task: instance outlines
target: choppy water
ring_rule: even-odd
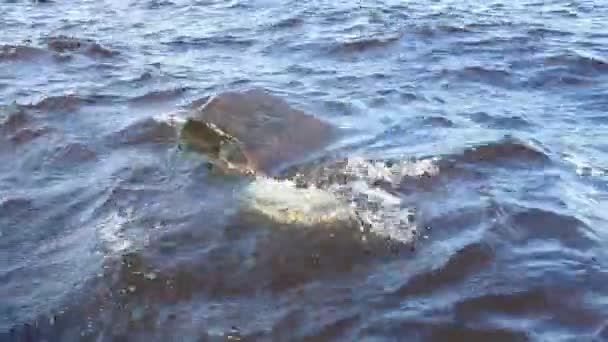
[[[608,5],[600,1],[392,1],[181,1],[1,1],[0,9],[0,339],[8,341],[170,341],[222,340],[233,335],[245,340],[571,341],[608,340]],[[343,145],[343,155],[357,154],[376,159],[436,158],[440,173],[433,177],[415,178],[401,185],[400,196],[415,208],[418,224],[424,228],[414,247],[373,241],[367,248],[348,231],[296,230],[233,214],[233,190],[244,185],[238,177],[221,177],[208,170],[203,159],[178,150],[169,116],[216,92],[263,87],[301,108],[352,132],[355,142]],[[78,38],[66,44],[53,39],[64,35]]]

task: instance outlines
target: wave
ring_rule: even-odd
[[[42,57],[49,57],[48,52],[43,49],[35,47],[22,45],[0,45],[0,62],[5,61],[30,61]]]
[[[549,156],[542,151],[531,146],[522,141],[515,138],[508,137],[500,141],[477,145],[464,150],[461,154],[455,155],[449,158],[458,162],[469,163],[485,163],[498,164],[511,162],[520,163],[529,163],[546,164],[550,162]]]
[[[566,51],[561,53],[545,56],[542,61],[545,67],[549,67],[562,66],[573,72],[578,72],[588,74],[592,72],[608,72],[608,60],[602,57],[586,52],[574,50]]]
[[[109,58],[119,54],[118,52],[102,46],[98,43],[92,40],[65,36],[57,36],[55,37],[47,37],[43,40],[46,42],[48,49],[57,53],[74,52],[81,52],[89,57],[100,58]]]
[[[451,128],[456,126],[456,124],[451,120],[443,116],[423,116],[425,117],[418,118],[422,126],[438,127],[445,128]]]
[[[600,341],[604,340],[608,340],[608,323],[605,323],[597,332],[595,335],[596,338]]]
[[[12,220],[16,220],[22,215],[28,215],[33,208],[33,202],[31,199],[20,197],[10,197],[8,198],[2,198],[0,202],[0,217],[4,219]],[[8,232],[2,230],[2,235],[4,235]],[[8,225],[4,227],[9,227]]]
[[[2,136],[16,146],[22,145],[30,142],[49,133],[53,129],[46,127],[36,127],[32,118],[24,109],[19,106],[15,105],[16,107],[12,109],[8,109],[11,111],[5,121],[0,124],[0,132]]]
[[[85,145],[78,143],[69,143],[64,146],[60,147],[53,157],[53,163],[57,163],[63,165],[73,163],[78,163],[92,160],[96,159],[97,155],[94,151]]]
[[[282,19],[271,25],[273,28],[286,29],[299,27],[303,25],[305,21],[301,18],[295,17],[289,17],[291,18]]]
[[[536,38],[557,37],[566,37],[575,35],[571,32],[563,31],[542,27],[539,28],[534,28],[530,29],[527,31],[528,35]]]
[[[505,70],[484,66],[469,66],[458,69],[443,69],[441,73],[443,76],[454,77],[464,80],[476,82],[481,82],[499,86],[511,86],[513,74],[509,70]]]
[[[415,296],[421,294],[427,294],[432,291],[455,285],[468,279],[474,274],[484,269],[491,264],[495,257],[493,251],[489,246],[479,243],[475,243],[466,246],[453,254],[445,264],[433,270],[413,276],[403,285],[391,294],[401,298],[408,296]]]
[[[458,43],[462,46],[460,53],[466,54],[469,53],[475,53],[483,51],[494,51],[502,49],[508,49],[513,52],[520,53],[532,53],[536,51],[537,42],[536,42],[527,35],[510,35],[512,36],[494,37],[487,38],[481,37],[474,39],[464,40]]]
[[[176,142],[177,136],[176,128],[171,125],[170,123],[152,118],[148,118],[134,123],[119,131],[108,136],[107,139],[108,143],[114,146],[120,146],[124,145],[129,146],[145,144],[164,144]]]
[[[151,0],[146,2],[146,8],[149,9],[163,9],[167,7],[171,7],[176,5],[176,3],[172,1],[166,0]]]
[[[197,48],[197,49],[214,47],[215,48],[219,48],[223,47],[228,48],[237,48],[246,49],[252,46],[257,42],[253,39],[246,39],[231,35],[222,35],[224,36],[201,37],[196,37],[184,36],[178,37],[165,44],[175,48],[188,49]]]
[[[373,340],[383,337],[387,339],[391,339],[395,336],[414,336],[423,341],[485,341],[508,342],[525,342],[530,341],[530,335],[524,331],[517,329],[511,329],[500,327],[480,327],[463,323],[458,323],[453,321],[416,319],[407,320],[407,319],[390,318],[379,321],[371,321],[361,330],[362,340],[366,340],[366,337],[372,337]]]
[[[592,311],[580,306],[580,301],[584,301],[579,290],[569,288],[562,288],[558,285],[549,289],[542,287],[530,288],[523,291],[502,291],[498,293],[483,294],[456,303],[454,310],[456,317],[462,317],[468,320],[481,320],[489,315],[515,316],[519,317],[529,315],[539,317],[550,315],[555,323],[565,326],[587,329],[592,329],[603,322],[603,317]]]
[[[23,106],[28,109],[33,110],[44,112],[71,112],[77,110],[81,106],[85,104],[94,104],[96,101],[75,95],[71,94],[66,95],[52,96],[45,97],[39,101],[34,103]]]
[[[330,53],[341,54],[361,53],[380,48],[388,47],[397,43],[401,39],[403,34],[396,34],[392,35],[374,37],[364,38],[359,38],[351,40],[339,42],[336,42],[334,47],[330,49]]]
[[[44,136],[48,133],[52,131],[50,128],[24,128],[13,135],[10,140],[16,145],[22,145],[30,142],[40,137]]]
[[[534,88],[562,87],[567,86],[588,86],[593,84],[594,80],[590,77],[573,74],[567,70],[556,68],[547,68],[536,73],[525,82],[526,86]]]
[[[476,112],[469,115],[472,120],[476,122],[484,125],[488,127],[502,129],[523,129],[531,127],[533,125],[528,121],[520,116],[502,116],[492,115],[486,112]]]
[[[24,109],[17,105],[13,105],[12,107],[7,108],[8,115],[6,119],[0,125],[2,132],[6,134],[14,133],[20,129],[24,128],[27,125],[32,122],[32,118],[28,115]]]
[[[118,55],[118,52],[102,46],[92,40],[82,39],[71,37],[59,36],[57,37],[48,37],[41,40],[46,44],[46,48],[27,45],[0,45],[0,62],[32,61],[44,58],[52,58],[56,61],[63,61],[68,60],[70,55],[66,53],[72,53],[76,52],[81,53],[91,58],[109,58]]]
[[[428,38],[435,37],[440,35],[444,35],[452,37],[455,34],[468,34],[475,33],[475,31],[469,27],[464,25],[459,26],[453,25],[440,24],[438,25],[425,25],[416,27],[413,31],[417,34]]]
[[[167,90],[154,90],[139,96],[134,97],[129,100],[130,103],[140,105],[151,105],[155,104],[159,102],[166,102],[178,99],[185,95],[190,88],[186,87],[180,87]]]
[[[350,158],[343,160],[316,163],[303,168],[295,167],[285,174],[290,180],[278,181],[259,177],[247,188],[245,200],[247,205],[279,222],[314,225],[326,222],[358,226],[361,231],[404,244],[413,242],[417,234],[414,209],[407,206],[399,196],[397,190],[406,178],[432,177],[438,174],[439,170],[432,160],[422,160],[415,162],[406,161],[387,163],[370,161],[362,158]]]
[[[509,229],[502,229],[496,232],[498,234],[507,234],[506,239],[510,241],[529,243],[534,240],[548,241],[552,240],[556,240],[565,246],[573,247],[583,250],[594,246],[594,241],[590,236],[592,231],[585,223],[575,217],[539,208],[526,208],[517,211],[511,214],[507,223]]]

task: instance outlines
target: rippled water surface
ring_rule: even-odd
[[[608,5],[601,1],[488,1],[474,0],[402,1],[184,0],[0,1],[0,341],[213,341],[231,338],[257,341],[608,341]],[[419,233],[413,244],[396,241],[363,242],[347,229],[294,228],[244,216],[236,211],[234,195],[247,180],[212,172],[203,157],[179,149],[172,120],[215,93],[261,88],[350,133],[333,153],[382,160],[434,159],[439,171],[435,176],[413,178],[400,185],[399,196],[415,210]]]

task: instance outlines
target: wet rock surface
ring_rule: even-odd
[[[212,124],[222,131],[235,138],[242,144],[240,150],[248,161],[245,167],[255,171],[256,173],[269,174],[289,164],[302,159],[328,146],[336,137],[337,129],[314,116],[292,107],[284,99],[270,94],[262,89],[253,89],[241,92],[226,92],[211,97],[206,103],[195,110],[190,120]],[[185,124],[184,131],[197,129],[194,122]]]

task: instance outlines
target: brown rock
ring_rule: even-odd
[[[240,168],[245,167],[258,173],[269,174],[327,146],[335,139],[337,131],[334,127],[314,116],[292,107],[284,100],[272,95],[261,89],[254,89],[243,92],[226,92],[210,98],[205,104],[194,110],[192,120],[183,128],[188,134],[182,134],[189,141],[201,146],[200,137],[196,138],[192,132],[207,132],[201,128],[201,123],[211,124],[235,139],[239,141],[239,154],[245,155],[246,165],[235,163]],[[204,151],[210,151],[209,146],[205,146]],[[217,148],[215,152],[221,150]]]

